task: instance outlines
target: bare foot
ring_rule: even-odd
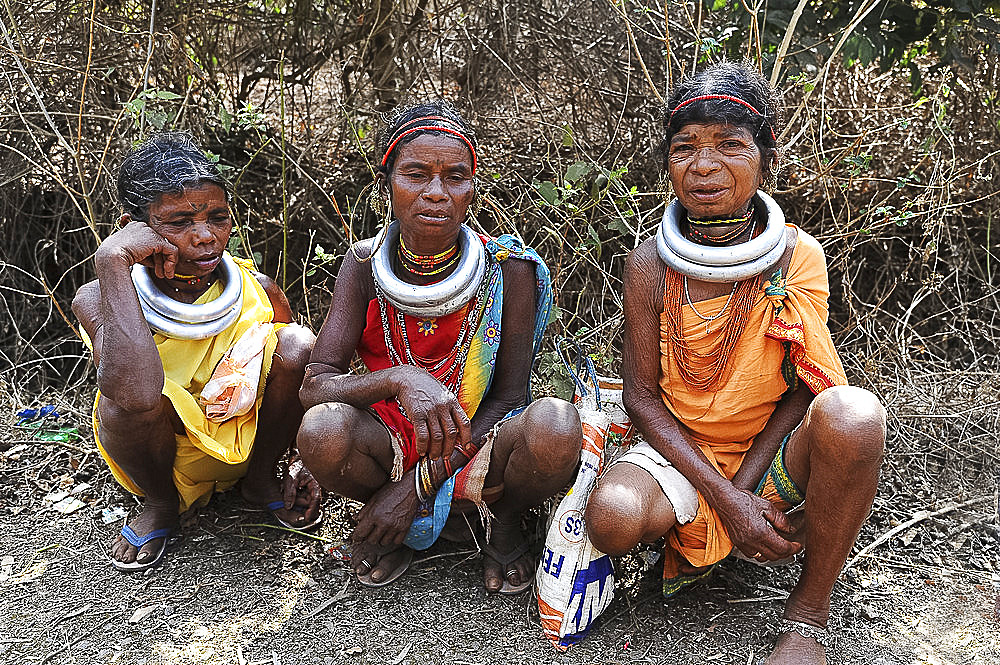
[[[142,512],[128,523],[128,527],[140,538],[158,529],[167,528],[175,529],[178,525],[178,507],[176,503],[163,505],[151,502],[147,499],[143,506]],[[110,553],[113,559],[122,563],[135,563],[144,564],[154,558],[161,547],[163,538],[156,538],[138,548],[129,543],[120,533],[112,543]]]
[[[482,544],[484,557],[484,585],[488,592],[495,593],[500,591],[506,581],[510,587],[517,587],[532,580],[535,569],[535,562],[527,548],[527,542],[520,528],[520,519],[511,523],[495,521],[492,526],[490,543]]]
[[[308,506],[308,501],[302,492],[297,493],[294,505],[290,508],[283,507],[274,509],[268,508],[272,504],[284,500],[281,484],[276,480],[266,483],[253,483],[247,476],[240,484],[240,491],[242,496],[248,503],[267,507],[277,518],[294,527],[299,527],[310,521],[306,514],[306,509],[299,504],[304,502]],[[300,503],[300,499],[306,500]]]
[[[774,649],[769,657],[764,661],[764,665],[826,665],[827,661],[825,653],[825,647],[812,637],[808,637],[793,629],[778,636]]]

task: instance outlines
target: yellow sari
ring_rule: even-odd
[[[184,426],[185,433],[176,435],[177,449],[173,470],[173,480],[179,495],[181,513],[195,505],[205,505],[213,492],[230,488],[245,474],[258,426],[258,413],[277,340],[276,331],[282,324],[277,324],[266,340],[256,404],[249,412],[219,423],[209,420],[198,401],[201,391],[223,356],[247,330],[256,324],[271,322],[274,314],[269,298],[251,270],[249,262],[237,260],[243,282],[243,305],[237,321],[216,336],[200,340],[182,340],[154,334],[153,338],[163,365],[165,378],[162,392],[169,400]],[[132,493],[142,496],[143,492],[111,458],[100,444],[98,407],[101,396],[99,390],[94,401],[93,424],[97,446],[116,480]],[[200,304],[216,298],[221,294],[223,286],[218,280],[196,302]]]

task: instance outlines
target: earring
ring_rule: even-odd
[[[378,218],[385,219],[388,215],[388,205],[387,198],[382,194],[381,189],[377,184],[374,183],[368,197],[369,206]]]
[[[657,190],[665,204],[669,204],[674,197],[672,186],[672,184],[669,178],[666,174],[661,174],[656,184]]]

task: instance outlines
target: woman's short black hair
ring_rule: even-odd
[[[121,165],[117,180],[118,197],[123,210],[135,220],[148,221],[149,205],[164,193],[177,194],[205,183],[211,183],[219,186],[229,195],[228,184],[217,167],[194,142],[190,134],[183,132],[161,132],[152,135],[131,150]]]
[[[404,126],[420,118],[441,117],[446,121],[430,120],[418,124],[430,126],[440,126],[459,131],[469,142],[475,151],[479,151],[474,130],[451,104],[443,100],[431,100],[399,106],[388,115],[384,128],[377,137],[377,143],[380,165],[385,157],[386,153],[396,136]],[[391,171],[399,148],[420,136],[432,132],[427,130],[420,130],[406,135],[396,143],[384,166],[379,165],[378,170],[387,176]]]
[[[662,146],[664,160],[668,155],[671,138],[687,123],[724,123],[744,127],[750,131],[761,153],[765,179],[773,183],[776,173],[779,150],[776,138],[781,133],[783,108],[781,97],[750,61],[740,63],[730,62],[718,63],[687,77],[676,86],[668,100],[664,116],[665,137]],[[731,97],[741,100],[754,109],[727,99],[698,99],[685,104],[687,100],[712,95]]]

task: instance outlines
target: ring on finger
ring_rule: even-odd
[[[509,580],[510,577],[518,574],[518,571],[513,569],[508,571],[507,570],[506,576]]]

